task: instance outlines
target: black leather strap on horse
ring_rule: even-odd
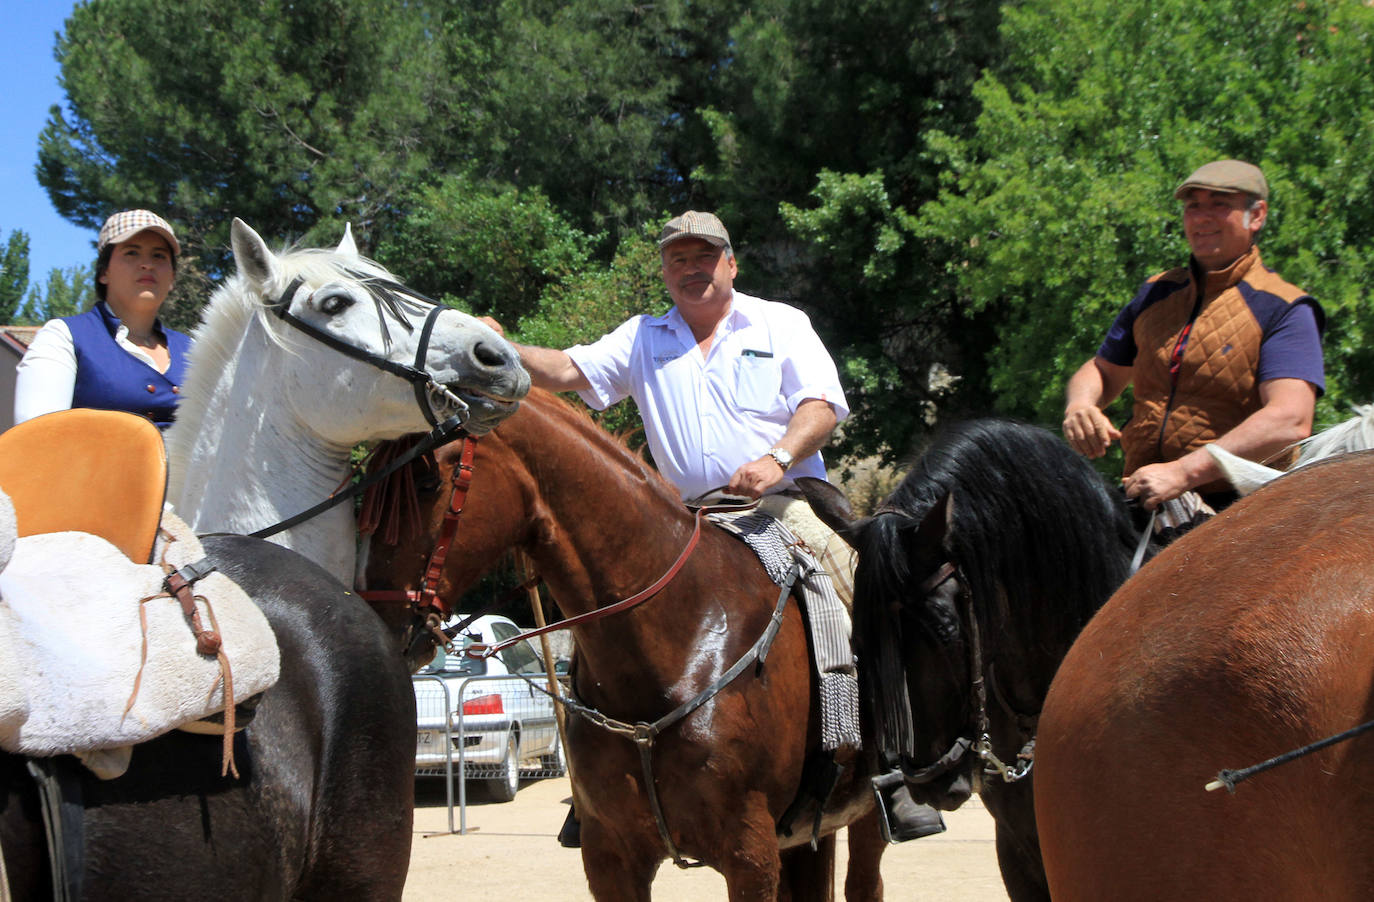
[[[290,528],[350,499],[374,483],[384,479],[422,453],[456,438],[467,419],[468,406],[442,386],[423,368],[430,338],[437,316],[448,308],[393,282],[373,280],[391,292],[403,293],[432,306],[422,327],[414,365],[400,364],[346,343],[290,313],[289,304],[305,281],[297,276],[270,306],[271,310],[286,323],[344,355],[405,379],[413,385],[417,402],[426,420],[433,428],[424,439],[382,471],[342,491],[333,493],[322,502],[288,519],[249,534],[257,538],[266,538]],[[436,419],[429,392],[442,392],[448,402],[459,406],[461,411],[440,424]]]
[[[816,748],[808,753],[804,762],[800,788],[795,798],[779,819],[777,827],[778,834],[789,838],[792,833],[792,824],[806,803],[811,800],[816,807],[813,819],[810,846],[814,852],[818,847],[819,833],[823,820],[824,810],[844,770],[843,766],[835,762],[835,750]]]
[[[270,306],[271,310],[285,322],[341,354],[376,367],[411,382],[414,387],[417,401],[427,421],[432,426],[439,425],[425,393],[435,385],[433,377],[423,368],[429,340],[435,320],[447,308],[396,283],[382,282],[389,290],[404,293],[418,300],[432,305],[422,328],[414,365],[401,364],[346,343],[289,312],[290,303],[304,282],[304,278],[296,277]]]
[[[930,782],[952,770],[970,751],[983,761],[990,773],[995,771],[1008,783],[1015,782],[1028,776],[1033,766],[1035,739],[1033,733],[1018,752],[1015,765],[1009,766],[996,755],[991,743],[988,710],[988,685],[991,681],[992,663],[986,667],[989,676],[985,678],[984,658],[979,625],[971,596],[961,581],[959,591],[965,602],[965,617],[967,622],[971,691],[974,698],[974,732],[979,738],[958,737],[947,752],[932,764],[916,769],[903,762],[902,769],[906,782],[916,784]],[[947,581],[959,575],[958,567],[952,562],[945,562],[920,584],[918,592],[926,596]],[[999,704],[1023,726],[1023,719],[998,695]]]
[[[800,574],[800,566],[794,562],[789,571],[768,624],[760,636],[739,660],[708,687],[653,723],[639,722],[632,724],[611,718],[572,699],[560,696],[551,696],[568,710],[606,730],[632,739],[638,747],[643,775],[645,792],[661,838],[674,864],[683,869],[705,866],[701,861],[693,862],[683,858],[671,837],[659,799],[652,766],[652,748],[658,735],[699,708],[717,694],[755,662],[760,672],[782,623],[784,609],[792,587]]]
[[[308,520],[329,509],[351,499],[374,484],[380,482],[425,452],[454,440],[464,434],[462,428],[465,418],[454,416],[437,426],[423,439],[377,474],[371,475],[345,489],[332,493],[323,501],[292,517],[249,534],[253,538],[267,538]]]
[[[1237,784],[1267,770],[1285,764],[1334,744],[1346,741],[1374,728],[1374,721],[1368,721],[1353,728],[1263,761],[1250,767],[1242,769],[1224,769],[1219,772],[1216,778],[1204,787],[1208,792],[1224,788],[1231,794],[1235,793]]]
[[[77,902],[83,895],[84,851],[84,808],[80,777],[71,758],[27,758],[27,769],[36,782],[47,843],[54,902]]]

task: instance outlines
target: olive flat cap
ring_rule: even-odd
[[[1221,192],[1249,194],[1267,200],[1269,191],[1266,179],[1259,167],[1239,160],[1220,160],[1203,165],[1191,174],[1174,192],[1174,198],[1182,200],[1190,189],[1199,188]]]

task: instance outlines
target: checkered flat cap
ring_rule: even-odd
[[[730,239],[725,226],[714,214],[695,211],[688,211],[666,222],[661,233],[659,243],[660,250],[676,240],[687,238],[700,238],[720,247],[730,247]]]
[[[128,240],[142,231],[151,230],[160,234],[166,239],[174,255],[181,255],[181,248],[170,224],[159,216],[149,211],[140,209],[120,212],[109,217],[100,230],[97,251],[103,251],[106,246],[118,244]]]

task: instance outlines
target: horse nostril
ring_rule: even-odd
[[[511,362],[506,352],[502,348],[488,344],[484,342],[479,342],[474,349],[474,356],[479,364],[489,367],[498,368],[508,366]]]

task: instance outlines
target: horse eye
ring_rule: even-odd
[[[337,315],[352,306],[353,300],[349,295],[342,293],[333,293],[323,297],[318,303],[318,308],[322,313],[332,316]]]

